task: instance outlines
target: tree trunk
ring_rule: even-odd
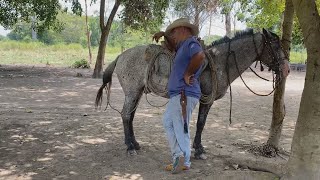
[[[288,162],[288,170],[286,178],[291,179],[303,179],[314,180],[320,178],[320,65],[320,50],[319,46],[320,38],[320,17],[316,7],[315,0],[293,0],[293,5],[303,32],[304,41],[307,51],[307,69],[304,88],[302,95],[298,118],[295,129],[291,149],[291,155]]]
[[[283,124],[283,122],[285,115],[285,110],[284,97],[285,91],[286,77],[281,80],[279,84],[276,88],[274,95],[273,104],[273,112],[272,121],[270,129],[269,136],[267,143],[268,144],[273,146],[274,147],[278,148],[280,138]],[[294,11],[292,0],[286,0],[286,4],[284,13],[283,17],[282,28],[282,42],[284,50],[287,52],[289,59],[290,51],[290,44],[292,36],[293,19]]]
[[[236,29],[237,16],[235,13],[233,20],[233,26],[234,30],[233,28],[234,35],[235,34],[237,30]]]
[[[198,28],[199,30],[200,28],[200,12],[198,4],[197,4],[195,9],[194,26],[195,24]]]
[[[212,18],[212,13],[210,13],[209,22],[209,29],[208,36],[212,35],[211,34]]]
[[[101,36],[99,46],[98,52],[97,59],[95,66],[93,77],[94,78],[101,78],[102,76],[102,74],[103,60],[105,57],[105,53],[107,37],[107,33],[105,30],[101,32]]]
[[[85,16],[86,26],[87,44],[89,53],[89,57],[88,62],[90,64],[92,63],[92,59],[91,46],[90,33],[88,23],[88,17],[87,4],[87,0],[85,0]]]
[[[105,26],[104,19],[105,4],[105,0],[101,0],[100,3],[100,22],[101,36],[100,41],[97,58],[93,75],[92,77],[95,78],[101,78],[102,76],[102,70],[105,54],[106,43],[114,17],[118,9],[120,4],[120,0],[116,0],[107,22]]]
[[[36,18],[37,17],[33,16],[31,18],[31,28],[32,40],[37,40],[36,24]]]
[[[227,12],[225,15],[225,21],[226,33],[226,37],[227,35],[230,39],[232,37],[231,28],[231,21],[230,12]]]

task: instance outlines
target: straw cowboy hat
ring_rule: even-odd
[[[166,34],[171,32],[171,30],[175,29],[173,28],[182,27],[186,27],[190,28],[191,32],[193,36],[197,36],[199,34],[199,30],[197,26],[190,23],[188,19],[186,18],[181,18],[179,19],[178,19],[173,22],[166,28],[165,32]]]

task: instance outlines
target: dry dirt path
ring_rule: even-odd
[[[229,94],[215,103],[209,114],[203,135],[203,144],[208,152],[208,159],[203,161],[192,159],[192,170],[176,175],[172,175],[163,169],[165,165],[170,162],[170,155],[161,119],[164,108],[155,108],[147,104],[144,95],[135,116],[134,125],[136,137],[142,148],[135,157],[127,157],[123,131],[122,121],[118,113],[110,109],[103,111],[96,111],[93,106],[97,89],[101,84],[101,79],[90,79],[91,70],[78,70],[66,68],[57,68],[10,66],[0,66],[0,179],[107,179],[202,179],[216,177],[225,172],[235,173],[235,170],[226,168],[229,164],[226,160],[235,151],[242,151],[231,144],[238,143],[250,143],[257,144],[265,142],[268,136],[268,130],[271,122],[273,97],[258,97],[249,92],[238,78],[232,85],[233,97],[233,106],[232,117],[233,123],[229,126]],[[304,73],[293,72],[288,78],[285,99],[287,112],[280,144],[289,152],[304,82]],[[254,77],[252,73],[246,72],[244,76],[245,81],[256,91],[265,93],[270,91],[272,87],[270,83]],[[122,91],[115,75],[111,97],[111,104],[121,110],[124,99]],[[148,99],[155,105],[163,104],[168,100],[148,95]],[[196,109],[191,124],[191,136],[194,137],[196,122]],[[270,74],[266,72],[261,75],[271,78]],[[82,77],[77,77],[77,73],[81,73]],[[248,152],[243,152],[244,157]]]

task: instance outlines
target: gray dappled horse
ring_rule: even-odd
[[[282,48],[279,38],[276,34],[263,29],[263,32],[254,33],[251,29],[237,33],[232,39],[227,38],[223,38],[215,42],[206,49],[207,61],[211,62],[211,67],[207,64],[203,69],[200,78],[201,92],[206,95],[210,95],[214,99],[204,102],[200,101],[196,133],[193,144],[193,148],[195,148],[195,158],[201,158],[205,152],[201,142],[201,136],[206,120],[209,111],[212,105],[214,100],[218,100],[224,96],[230,84],[246,70],[254,61],[259,61],[277,73],[281,72],[281,64],[286,60],[288,60],[286,54]],[[167,58],[170,56],[161,46],[155,45],[139,46],[129,49],[118,56],[106,69],[103,76],[103,84],[99,90],[96,99],[96,106],[100,105],[102,100],[103,89],[106,88],[109,102],[110,91],[112,79],[112,75],[115,69],[116,73],[125,95],[125,100],[121,114],[123,122],[125,138],[128,154],[133,155],[140,149],[139,143],[136,141],[133,129],[133,121],[136,108],[143,92],[152,92],[163,97],[168,98],[166,93],[159,92],[165,92],[168,78],[170,73],[173,57]],[[151,78],[155,83],[157,87],[147,85]],[[150,71],[154,71],[154,75],[149,75]],[[156,88],[162,91],[155,91]]]

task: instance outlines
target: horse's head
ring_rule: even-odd
[[[282,72],[284,66],[281,65],[285,64],[285,61],[288,61],[288,56],[284,49],[282,48],[280,39],[277,35],[271,32],[264,29],[263,28],[263,33],[261,33],[262,37],[263,48],[261,52],[259,60],[271,70],[273,70],[276,74],[280,74],[280,72]]]

